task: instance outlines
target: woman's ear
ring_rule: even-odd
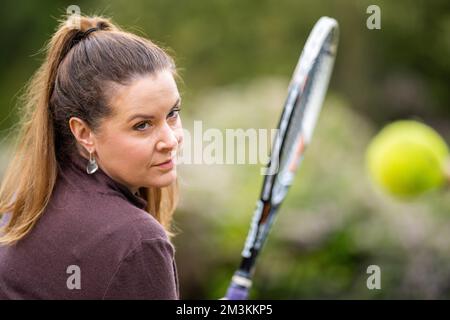
[[[95,150],[95,141],[94,136],[92,131],[86,123],[82,120],[76,117],[71,117],[69,121],[69,125],[72,133],[76,139],[79,144],[85,148],[89,153],[93,153]]]

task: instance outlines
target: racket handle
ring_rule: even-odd
[[[241,286],[232,282],[229,287],[226,294],[225,299],[228,300],[246,300],[248,296],[248,288],[244,287]]]
[[[225,299],[230,300],[247,300],[248,295],[252,282],[248,277],[244,276],[238,271],[233,275],[231,283],[226,294]]]

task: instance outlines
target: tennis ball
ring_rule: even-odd
[[[445,183],[446,179],[445,167],[449,156],[449,150],[445,142],[437,132],[425,124],[410,120],[401,120],[390,124],[385,127],[376,135],[368,146],[366,154],[367,168],[372,181],[390,194],[402,198],[410,198],[441,186]]]

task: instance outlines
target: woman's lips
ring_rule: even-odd
[[[172,159],[171,159],[167,161],[158,165],[155,165],[156,167],[164,169],[172,169],[174,165],[174,163]]]

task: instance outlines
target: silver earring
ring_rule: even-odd
[[[97,162],[96,161],[92,154],[93,153],[89,153],[90,157],[89,161],[87,165],[86,170],[88,174],[92,174],[96,172],[98,168]]]

